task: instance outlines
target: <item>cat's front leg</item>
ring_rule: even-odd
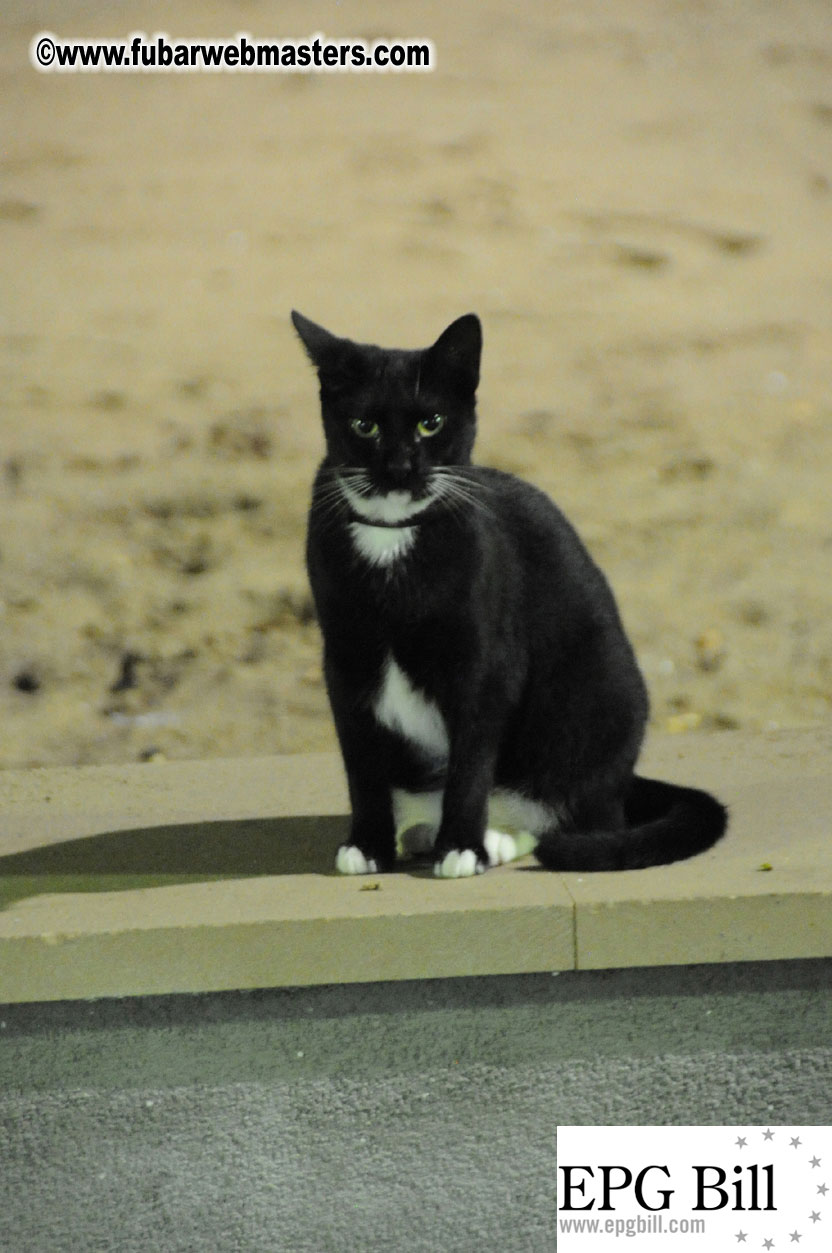
[[[337,850],[335,862],[337,871],[344,874],[372,874],[392,870],[396,859],[395,824],[390,775],[389,745],[372,714],[365,693],[372,688],[374,673],[372,659],[348,649],[345,657],[335,658],[330,650],[325,656],[325,675],[347,779],[352,816],[349,837]]]
[[[371,874],[393,870],[396,859],[395,824],[393,801],[384,749],[376,730],[368,721],[364,724],[359,719],[349,719],[347,726],[342,719],[338,728],[348,785],[352,817],[348,841],[339,848],[336,857],[336,869],[343,874]]]
[[[495,753],[480,745],[473,746],[468,735],[464,735],[458,745],[452,745],[451,757],[443,802],[442,820],[434,848],[434,874],[443,878],[468,877],[485,872],[491,860],[484,844],[487,821],[488,799],[492,788]]]
[[[393,870],[396,858],[395,831],[392,801],[389,788],[379,787],[378,783],[371,789],[366,789],[355,779],[349,777],[349,786],[352,808],[352,819],[349,840],[339,847],[336,856],[336,869],[343,874],[371,874]]]

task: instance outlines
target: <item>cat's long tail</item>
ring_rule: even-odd
[[[627,826],[621,830],[578,832],[561,829],[542,835],[535,851],[536,858],[548,869],[583,871],[635,869],[683,860],[707,850],[721,838],[727,826],[729,812],[716,798],[700,790],[634,776],[625,803]]]

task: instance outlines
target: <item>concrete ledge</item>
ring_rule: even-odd
[[[471,880],[444,882],[416,864],[388,877],[342,878],[332,872],[333,850],[343,835],[348,804],[339,761],[331,755],[0,773],[0,1002],[26,1001],[567,970],[832,956],[832,730],[654,739],[644,757],[643,772],[714,789],[731,807],[733,826],[720,847],[686,864],[622,874],[554,875],[526,860]]]

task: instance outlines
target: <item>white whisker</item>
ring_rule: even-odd
[[[426,496],[417,502],[416,512],[421,513],[433,506],[439,507],[450,516],[461,519],[474,513],[491,518],[494,514],[489,500],[491,488],[465,466],[434,466],[430,472]],[[372,501],[381,496],[367,469],[359,466],[324,466],[318,481],[315,498],[317,515],[322,523],[329,526],[345,521],[356,507],[357,499]]]
[[[462,516],[467,510],[472,509],[492,517],[493,511],[487,501],[489,490],[484,484],[465,473],[465,467],[436,467],[433,474],[437,485],[436,498],[446,504],[450,512]]]

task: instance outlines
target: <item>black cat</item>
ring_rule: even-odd
[[[445,877],[468,876],[532,850],[544,867],[563,870],[629,869],[675,861],[708,849],[726,829],[726,810],[708,793],[640,778],[633,773],[648,715],[648,695],[609,586],[564,515],[540,491],[511,475],[471,465],[482,337],[474,314],[460,317],[425,351],[387,350],[339,338],[295,312],[292,321],[318,373],[327,453],[315,479],[308,527],[307,566],[323,637],[326,682],[348,780],[353,820],[349,842],[338,850],[336,867],[345,874],[391,870],[398,852],[433,850],[435,873]]]

